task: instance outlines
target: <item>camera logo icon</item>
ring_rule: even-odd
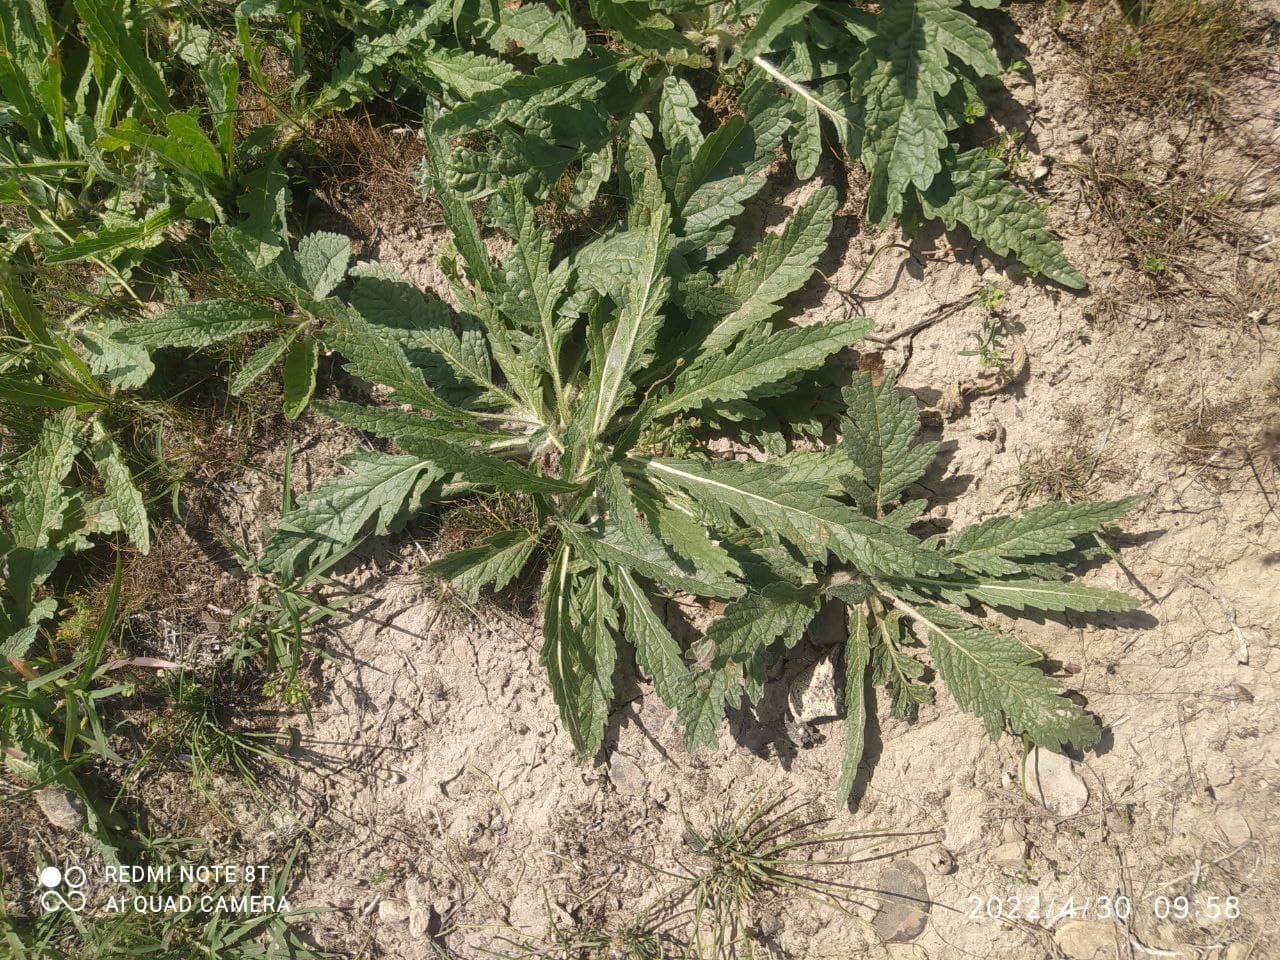
[[[37,877],[42,891],[39,898],[40,905],[45,912],[52,912],[64,908],[76,913],[83,911],[86,905],[86,896],[80,891],[87,881],[85,871],[79,866],[72,865],[62,868],[51,864],[42,869]]]

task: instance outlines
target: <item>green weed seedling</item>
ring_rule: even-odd
[[[599,753],[623,657],[633,661],[679,717],[691,746],[713,742],[726,707],[761,696],[767,669],[795,643],[828,598],[848,607],[845,683],[848,722],[839,796],[847,798],[862,751],[865,674],[887,689],[899,715],[933,696],[911,647],[927,641],[935,669],[963,707],[979,715],[992,737],[1006,729],[1050,748],[1094,742],[1098,727],[1036,666],[1040,654],[978,618],[979,605],[1011,611],[1125,610],[1130,597],[1067,579],[1085,538],[1137,502],[1051,505],[981,523],[945,538],[911,532],[928,503],[902,497],[934,461],[936,443],[916,443],[918,410],[893,382],[860,374],[840,393],[825,361],[869,332],[871,321],[857,317],[810,326],[790,326],[779,304],[809,279],[831,228],[835,191],[820,188],[781,230],[721,268],[714,259],[741,205],[764,181],[743,174],[769,161],[775,145],[766,135],[786,106],[760,87],[710,140],[748,124],[755,153],[703,151],[698,133],[661,108],[662,164],[643,140],[632,140],[623,161],[630,205],[627,223],[557,257],[519,182],[500,193],[501,218],[515,245],[501,266],[491,263],[469,205],[451,191],[439,163],[435,185],[454,239],[441,261],[461,308],[459,316],[384,269],[371,268],[351,286],[348,308],[323,334],[352,374],[390,388],[392,407],[328,402],[319,411],[398,447],[399,452],[361,451],[344,458],[349,474],[319,484],[283,516],[260,561],[288,578],[323,564],[370,533],[397,529],[422,508],[500,492],[525,495],[535,504],[536,529],[504,530],[432,564],[431,572],[468,594],[508,584],[530,565],[540,572],[545,666],[566,729],[583,759]],[[724,613],[688,648],[676,641],[652,601],[663,596],[721,601]],[[751,460],[719,453],[710,440],[728,436],[758,452]],[[814,441],[831,425],[844,439],[827,447]]]
[[[11,634],[4,645],[5,661],[0,666],[0,749],[7,769],[29,784],[32,791],[51,785],[72,794],[85,804],[87,830],[107,856],[115,854],[118,823],[97,797],[90,792],[77,771],[92,759],[118,765],[126,763],[110,745],[111,724],[102,716],[105,703],[134,694],[133,683],[111,683],[110,674],[131,662],[104,662],[108,641],[116,631],[120,592],[120,568],[117,564],[109,597],[84,648],[64,663],[36,647],[34,623],[27,631]],[[8,562],[12,565],[19,546],[9,553]]]
[[[334,233],[316,232],[305,235],[291,251],[282,237],[266,244],[237,228],[226,226],[215,229],[210,242],[223,267],[244,287],[244,296],[197,301],[175,305],[155,316],[139,320],[122,329],[115,338],[122,343],[149,349],[163,347],[200,348],[249,334],[270,334],[268,342],[249,356],[230,380],[230,394],[239,396],[276,364],[282,364],[285,417],[295,419],[306,409],[314,392],[321,344],[320,329],[342,306],[330,296],[345,279],[351,252],[350,239]]]
[[[981,328],[973,334],[976,344],[975,349],[959,351],[961,356],[977,356],[983,369],[997,370],[1003,367],[1007,361],[1004,350],[1004,321],[999,309],[1005,292],[998,284],[986,284],[978,293],[974,302],[986,311]]]
[[[670,3],[665,0],[598,0],[572,5],[540,0],[511,4],[493,0],[398,10],[338,8],[308,0],[298,6],[328,51],[342,45],[338,68],[303,50],[307,78],[328,77],[313,101],[326,109],[368,99],[377,92],[413,90],[437,116],[430,135],[451,143],[440,159],[449,186],[468,200],[498,196],[511,178],[522,178],[530,199],[551,200],[569,214],[584,212],[624,178],[628,144],[666,123],[682,130],[699,150],[712,106],[755,96],[759,87],[782,105],[769,130],[734,123],[710,140],[702,159],[724,151],[752,151],[751,134],[788,146],[795,172],[802,180],[813,177],[825,148],[862,165],[868,177],[867,215],[875,224],[941,219],[949,230],[961,225],[998,254],[1015,256],[1040,275],[1073,288],[1086,285],[1025,195],[1004,177],[1000,159],[960,145],[961,132],[988,112],[982,91],[999,84],[1003,72],[991,36],[974,17],[995,0],[889,0],[874,10],[816,0]],[[284,21],[261,11],[254,23],[285,30]]]
[[[334,552],[321,562],[301,572],[271,570],[237,544],[227,543],[241,567],[258,581],[257,593],[233,613],[227,628],[230,642],[227,654],[234,674],[254,663],[266,677],[262,693],[268,697],[280,696],[289,704],[307,703],[307,691],[300,674],[304,666],[304,654],[311,648],[307,635],[318,624],[341,615],[341,610],[354,598],[349,594],[326,600],[319,595],[334,585],[325,575],[355,548],[355,543]],[[287,450],[282,475],[282,509],[286,515],[294,509],[291,481],[292,452]]]
[[[190,770],[192,785],[210,801],[209,787],[216,773],[229,770],[255,795],[262,795],[259,773],[265,764],[282,762],[278,733],[237,729],[226,717],[222,703],[234,681],[217,674],[212,677],[195,677],[187,670],[176,670],[158,690],[170,701],[164,713],[153,720],[152,747],[134,766],[139,769],[154,758],[162,761],[178,756]]]
[[[198,909],[201,897],[215,905],[220,897],[244,897],[244,884],[218,884],[197,888],[180,883],[178,868],[210,855],[192,839],[140,837],[135,855],[151,866],[172,868],[170,881],[152,880],[130,886],[130,895],[155,899],[155,903],[185,895],[192,897],[193,909],[187,911],[169,910],[140,911],[128,909],[113,913],[92,910],[81,913],[61,909],[31,918],[8,915],[0,902],[0,944],[8,948],[14,960],[117,960],[128,957],[147,957],[156,960],[191,960],[194,956],[222,960],[318,960],[329,955],[311,947],[294,927],[295,920],[316,911],[288,906],[287,897],[299,849],[290,850],[268,880],[253,891],[283,907],[258,913]]]

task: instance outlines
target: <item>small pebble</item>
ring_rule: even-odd
[[[1009,873],[1018,873],[1025,865],[1027,851],[1025,842],[1019,840],[1004,843],[992,849],[990,856],[992,863]]]
[[[1037,747],[1031,751],[1026,760],[1027,791],[1031,799],[1059,817],[1071,817],[1081,812],[1088,803],[1089,795],[1087,786],[1075,771],[1073,762],[1067,757]]]
[[[931,870],[937,875],[948,875],[956,870],[956,862],[954,856],[945,848],[940,846],[934,848],[929,855],[928,862]]]
[[[65,831],[76,832],[82,829],[86,821],[86,809],[82,800],[73,794],[55,787],[46,787],[35,792],[34,797],[37,806],[51,825]]]
[[[1054,941],[1061,953],[1071,960],[1109,960],[1119,955],[1115,923],[1091,920],[1071,920],[1061,925],[1054,933]]]

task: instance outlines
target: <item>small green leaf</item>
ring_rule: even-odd
[[[155,370],[148,351],[144,346],[125,343],[114,337],[124,326],[114,318],[103,323],[86,325],[80,332],[80,339],[85,348],[85,360],[92,374],[104,378],[114,390],[134,389],[143,385]]]
[[[606,588],[604,571],[598,567],[591,568],[584,585],[578,585],[572,573],[573,561],[569,546],[562,544],[554,555],[544,578],[542,592],[544,641],[540,658],[547,671],[563,724],[568,731],[580,759],[588,759],[596,755],[600,749],[613,695],[612,677],[616,660],[616,649],[613,631],[618,627],[615,608]]]
[[[513,80],[517,74],[509,64],[495,58],[466,50],[430,45],[413,56],[414,64],[462,100],[471,100],[482,94],[496,90]]]
[[[949,570],[952,564],[944,556],[921,546],[909,533],[886,526],[824,496],[814,488],[783,487],[768,466],[757,467],[728,462],[708,463],[690,460],[652,459],[644,462],[646,473],[656,481],[681,488],[709,510],[723,517],[732,512],[753,527],[778,533],[810,559],[822,560],[831,552],[865,570],[878,570],[890,575]]]
[[[707,355],[680,373],[676,378],[671,391],[659,405],[655,415],[660,417],[698,408],[705,404],[767,394],[769,387],[799,372],[819,368],[829,356],[855,343],[870,331],[873,322],[866,318],[849,318],[806,327],[791,328],[770,334],[744,338],[736,347],[727,353]]]
[[[423,128],[427,151],[424,162],[429,175],[430,183],[441,206],[444,219],[457,250],[465,262],[471,279],[484,293],[493,293],[496,289],[492,267],[484,242],[470,207],[450,186],[446,172],[446,161],[449,151],[443,134],[435,128],[451,115],[446,115],[433,123],[428,119]]]
[[[697,151],[703,140],[700,122],[695,112],[699,98],[687,81],[674,75],[667,75],[663,80],[659,104],[659,126],[664,143],[668,150],[674,150],[682,141],[692,154]]]
[[[1120,612],[1136,609],[1138,601],[1129,595],[1104,588],[1079,583],[1034,579],[1017,578],[1005,580],[947,582],[938,584],[936,588],[958,598],[957,602],[964,602],[964,597],[985,604],[1021,611],[1026,609],[1056,612],[1072,611],[1085,612],[1109,611]]]
[[[78,236],[74,241],[45,254],[43,259],[46,264],[64,264],[91,258],[111,259],[123,251],[148,245],[150,241],[168,225],[181,218],[171,207],[166,207],[144,220],[126,226],[105,228]]]
[[[616,586],[619,603],[623,612],[623,633],[635,649],[637,662],[653,681],[655,690],[664,703],[676,710],[678,716],[687,714],[693,693],[691,674],[683,659],[680,648],[654,611],[649,599],[626,570],[614,567],[610,578]]]
[[[1034,665],[1043,658],[1037,651],[1014,639],[984,629],[951,612],[929,605],[913,611],[912,618],[927,630],[929,646],[935,665],[960,707],[979,716],[989,736],[997,737],[1006,721],[1014,733],[1057,752],[1069,744],[1085,748],[1095,743],[1101,733],[1094,720],[1073,703],[1059,694],[1057,684]]]
[[[500,50],[507,44],[512,44],[543,62],[569,60],[582,54],[586,45],[586,35],[572,21],[568,13],[563,10],[553,10],[542,3],[531,2],[515,7],[500,4],[498,26],[491,39],[491,45]]]
[[[589,154],[583,159],[581,169],[575,180],[565,204],[565,210],[569,213],[580,213],[590,205],[597,197],[601,188],[611,175],[614,163],[613,143],[606,143],[602,148]]]
[[[143,318],[121,329],[116,337],[126,343],[155,347],[203,347],[241,335],[270,329],[279,318],[275,310],[259,302],[228,299],[212,299],[175,305],[155,316]]]
[[[661,325],[660,311],[671,288],[665,265],[673,243],[670,233],[670,213],[657,182],[657,173],[652,156],[645,150],[648,165],[640,201],[632,213],[637,219],[631,230],[642,238],[637,260],[622,292],[619,316],[611,331],[604,359],[589,398],[590,417],[586,427],[592,439],[602,436],[617,411],[634,390],[633,376],[651,352]]]
[[[947,68],[945,54],[928,42],[925,21],[914,16],[912,0],[887,5],[879,20],[883,22],[878,39],[869,45],[853,71],[853,88],[862,92],[854,123],[861,131],[861,159],[871,178],[868,188],[868,217],[882,226],[901,212],[906,187],[928,188],[941,168],[939,154],[947,145],[947,130],[936,99],[947,92],[955,80]]]
[[[75,0],[75,8],[91,48],[100,56],[110,61],[126,76],[149,112],[157,117],[171,112],[167,86],[159,70],[148,57],[136,34],[136,27],[127,20],[122,5],[114,0]]]
[[[352,273],[358,276],[349,296],[349,302],[372,326],[395,338],[410,359],[425,367],[422,353],[430,353],[440,358],[457,377],[489,390],[500,390],[493,380],[490,358],[478,325],[464,326],[461,336],[455,330],[449,309],[443,301],[425,295],[405,279],[383,269],[376,273],[366,265],[359,265]]]
[[[255,382],[281,357],[294,341],[298,332],[296,328],[286,336],[275,338],[255,351],[243,364],[229,382],[229,391],[232,396],[239,396]]]
[[[521,441],[506,434],[487,430],[470,425],[461,426],[438,417],[428,418],[416,412],[390,408],[375,407],[343,401],[311,404],[314,410],[358,430],[398,442],[426,438],[439,438],[470,446],[517,448],[524,445]]]
[[[735,61],[748,60],[767,51],[786,28],[803,21],[819,5],[811,0],[767,0],[756,21],[743,37],[735,53]]]
[[[980,147],[957,155],[950,149],[945,155],[945,172],[920,197],[925,216],[942,219],[949,230],[962,223],[977,241],[984,243],[999,255],[1012,255],[1034,271],[1069,288],[1082,289],[1087,286],[1085,279],[1066,258],[1059,243],[1048,230],[1044,215],[1018,187],[1003,178],[1004,167],[1000,160],[990,156]]]
[[[284,392],[284,413],[287,419],[296,419],[306,407],[310,400],[315,388],[318,359],[318,346],[315,340],[307,337],[295,342],[285,357],[283,382]]]
[[[845,734],[841,769],[836,788],[836,801],[838,806],[844,807],[848,802],[864,750],[867,719],[867,707],[864,680],[870,662],[871,648],[867,619],[863,610],[855,608],[849,611],[849,630],[844,652],[845,672],[844,678]]]
[[[88,452],[103,482],[106,497],[114,509],[125,533],[143,555],[149,554],[150,546],[149,523],[142,495],[135,484],[131,472],[125,463],[118,444],[95,422],[95,439]]]
[[[695,295],[685,294],[684,306],[692,312],[710,314],[718,319],[702,341],[704,351],[721,351],[737,337],[773,316],[784,299],[804,286],[813,275],[815,266],[827,245],[837,204],[836,191],[830,187],[822,187],[798,208],[779,234],[768,234],[761,241],[754,254],[742,257],[722,272],[717,282],[706,291]]]
[[[593,17],[604,27],[617,33],[626,44],[673,66],[700,68],[708,65],[708,59],[699,47],[676,29],[674,23],[655,10],[651,4],[624,0],[591,0],[590,5]]]
[[[749,675],[763,676],[762,656],[780,637],[788,649],[797,643],[818,609],[818,591],[814,586],[799,587],[783,582],[775,582],[727,605],[722,615],[708,628],[707,635],[714,645],[713,667],[732,662],[740,664]]]
[[[1142,499],[1135,496],[1116,501],[1088,503],[1052,503],[1033,508],[1018,516],[998,516],[962,530],[949,541],[946,553],[955,563],[977,573],[1001,576],[1019,573],[1021,567],[1019,561],[1060,553],[1071,549],[1076,538],[1095,531],[1133,509]]]
[[[743,204],[762,189],[765,183],[764,170],[773,159],[789,125],[787,113],[770,87],[764,93],[773,99],[773,106],[730,118],[705,139],[694,156],[686,180],[667,187],[673,191],[680,237],[679,251],[697,260],[706,260],[722,251],[726,243],[718,233],[745,210]]]
[[[904,720],[914,717],[919,706],[933,700],[933,690],[921,681],[925,673],[925,666],[903,648],[915,645],[903,627],[901,614],[896,610],[888,614],[876,616],[871,625],[871,659],[873,683],[884,688],[889,695],[894,716]]]
[[[494,487],[499,490],[550,494],[575,492],[580,488],[579,484],[536,473],[515,463],[472,450],[444,439],[424,436],[404,436],[398,441],[404,450],[430,463],[444,474],[457,474],[471,484]]]
[[[725,598],[742,595],[744,587],[726,576],[702,571],[680,561],[637,515],[619,467],[614,465],[609,470],[603,485],[610,516],[598,523],[598,529],[587,530],[565,523],[561,528],[577,550],[602,562],[623,566],[640,575],[673,588],[702,596]]]
[[[612,79],[636,63],[635,58],[622,57],[600,47],[590,47],[589,54],[563,63],[546,64],[527,74],[520,74],[499,88],[481,93],[441,117],[433,126],[434,137],[441,138],[475,133],[497,127],[506,122],[523,123],[537,111],[561,104],[588,102]]]
[[[307,565],[317,565],[370,533],[384,533],[401,525],[420,493],[440,475],[433,466],[418,457],[359,451],[339,461],[352,470],[349,474],[322,482],[300,498],[295,509],[285,514],[262,554],[263,565],[289,575]]]
[[[474,420],[474,415],[442,400],[428,385],[421,371],[411,363],[398,343],[377,329],[353,309],[343,306],[323,329],[321,335],[326,344],[344,357],[347,370],[356,375],[392,388],[397,401],[409,404],[451,419]]]
[[[920,427],[917,403],[913,397],[897,389],[895,376],[889,372],[878,385],[869,373],[859,373],[843,392],[849,417],[842,422],[843,446],[859,475],[849,480],[848,487],[859,506],[874,516],[883,516],[905,488],[920,479],[937,454],[937,444],[932,442],[913,445]]]
[[[428,574],[451,583],[466,600],[476,602],[482,589],[490,585],[498,593],[520,574],[538,542],[527,530],[509,530],[492,535],[476,546],[457,551],[431,563],[425,568]]]
[[[334,233],[317,231],[304,236],[298,243],[295,259],[303,284],[315,298],[326,298],[345,277],[351,253],[351,242],[348,237]]]
[[[36,549],[48,546],[52,534],[62,526],[64,517],[71,505],[71,499],[64,484],[82,444],[82,433],[72,410],[66,410],[44,421],[37,444],[15,462],[6,479],[11,540],[14,546]]]

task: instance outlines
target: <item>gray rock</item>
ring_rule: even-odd
[[[984,792],[974,787],[961,785],[954,788],[945,802],[946,818],[944,832],[944,838],[947,848],[953,852],[967,851],[980,847],[984,833],[983,816],[988,806]]]
[[[410,936],[417,938],[423,937],[429,932],[432,908],[430,904],[429,889],[419,878],[414,877],[406,881],[405,892],[408,903],[407,916]]]
[[[1234,779],[1235,773],[1234,767],[1230,760],[1220,754],[1216,754],[1209,757],[1205,764],[1205,776],[1210,785],[1216,788],[1224,787]]]
[[[918,867],[906,860],[888,865],[881,871],[876,888],[883,899],[872,922],[873,929],[887,943],[902,943],[914,940],[920,936],[927,924],[932,904],[930,899],[925,875]]]
[[[1089,793],[1084,782],[1075,771],[1073,763],[1069,758],[1037,747],[1029,753],[1026,763],[1027,794],[1036,802],[1059,817],[1069,817],[1080,813],[1088,803]]]
[[[992,849],[990,856],[992,863],[1009,873],[1016,873],[1024,868],[1026,859],[1026,842],[1021,840],[1013,840],[1001,844]]]
[[[621,795],[634,796],[643,796],[647,786],[647,780],[638,764],[628,756],[615,751],[610,758],[608,770],[609,777],[616,791]]]
[[[37,805],[50,824],[59,829],[73,832],[82,830],[87,820],[86,809],[82,800],[73,794],[55,787],[47,787],[35,792],[34,797]]]
[[[1054,933],[1054,940],[1060,951],[1071,960],[1112,960],[1117,954],[1117,937],[1115,924],[1110,922],[1083,920],[1072,920],[1062,924]]]
[[[1104,820],[1108,830],[1113,834],[1120,835],[1128,835],[1133,829],[1133,820],[1130,811],[1126,809],[1110,809],[1105,813]]]

